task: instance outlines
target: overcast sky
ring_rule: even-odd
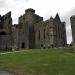
[[[75,0],[0,0],[0,14],[3,15],[7,13],[8,11],[12,11],[13,24],[16,23],[18,23],[18,17],[23,14],[25,13],[25,9],[30,8],[32,8],[36,10],[36,14],[40,15],[40,16],[44,17],[44,20],[46,20],[50,18],[50,16],[56,17],[55,16],[57,12],[58,12],[62,21],[66,21],[66,27],[67,37],[67,41],[69,44],[72,40],[71,32],[70,21],[70,16],[75,15]]]

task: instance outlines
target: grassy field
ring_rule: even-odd
[[[13,53],[3,54],[4,55],[0,54],[0,70],[4,70],[15,73],[15,75],[75,75],[75,53],[73,53],[68,49],[62,49],[64,48],[60,49],[61,48],[57,49],[43,49],[39,50],[41,49],[36,49],[25,51]]]

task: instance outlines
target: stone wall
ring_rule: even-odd
[[[25,12],[25,14],[19,17],[19,25],[22,26],[22,29],[24,33],[23,35],[24,39],[23,41],[25,41],[25,47],[28,48],[35,48],[35,32],[34,27],[35,23],[39,22],[39,21],[43,20],[43,18],[35,14],[35,10],[34,10],[30,8],[31,9],[27,9]],[[20,40],[22,40],[21,38]]]
[[[9,51],[12,47],[12,36],[11,38],[12,30],[11,28],[12,24],[11,12],[8,12],[8,13],[2,16],[0,16],[1,17],[0,24],[0,50],[5,50],[9,49]]]
[[[72,33],[73,44],[73,48],[75,51],[75,15],[73,15],[72,17],[71,15],[70,21],[71,19],[71,23]]]
[[[43,17],[38,16],[40,15],[35,14],[35,10],[30,8],[26,10],[25,9],[25,14],[21,15],[18,20],[19,22],[18,24],[12,25],[12,23],[11,12],[9,12],[6,14],[2,16],[0,16],[0,49],[11,49],[12,47],[12,50],[24,48],[27,49],[31,48],[29,49],[36,48],[49,48],[60,47],[64,47],[66,43],[66,33],[65,24],[63,21],[62,23],[58,14],[54,17],[56,18],[49,17],[51,18],[45,21],[43,21]]]
[[[62,23],[58,14],[57,14],[53,20],[52,16],[49,20],[43,21],[40,22],[35,24],[35,40],[36,44],[35,42],[36,48],[47,48],[60,47],[64,47],[66,43],[67,44],[66,40],[67,42],[66,37],[66,33],[65,24],[63,21]]]

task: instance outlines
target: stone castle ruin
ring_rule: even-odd
[[[73,38],[72,47],[74,51],[75,49],[75,15],[74,15],[70,17],[71,24],[72,32],[72,40]]]
[[[25,9],[25,14],[24,14],[19,17],[19,21],[18,24],[16,24],[12,25],[12,23],[11,12],[9,12],[6,14],[2,16],[0,16],[0,50],[7,50],[14,49],[12,50],[16,49],[20,49],[24,48],[26,49],[41,48],[48,48],[61,47],[65,47],[66,43],[67,45],[66,37],[66,33],[65,22],[61,22],[60,18],[58,14],[56,14],[55,18],[51,17],[49,17],[51,18],[45,21],[43,21],[43,17],[38,16],[40,15],[35,14],[35,10],[30,8],[26,10]]]

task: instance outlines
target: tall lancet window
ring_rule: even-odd
[[[38,32],[38,38],[40,41],[40,29]]]
[[[43,36],[45,40],[45,28],[44,30],[44,35]]]

